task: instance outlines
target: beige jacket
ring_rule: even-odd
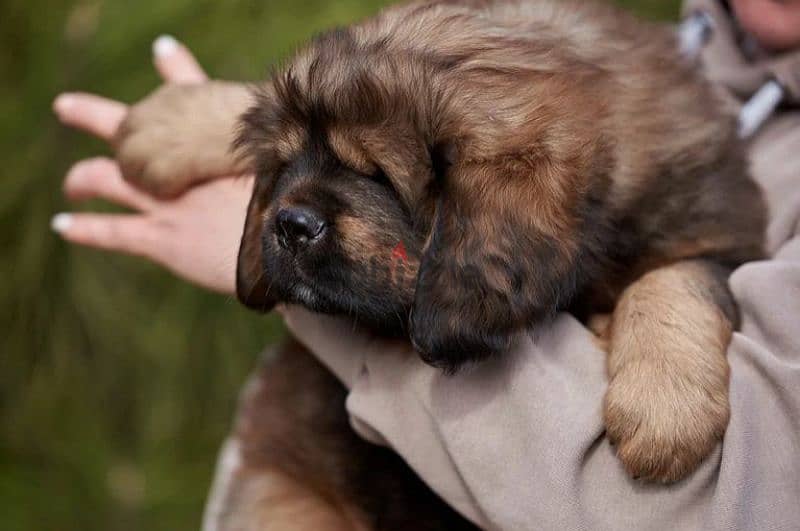
[[[353,335],[347,322],[294,309],[288,311],[287,324],[351,390],[347,405],[354,426],[366,439],[394,448],[435,491],[471,520],[486,528],[508,530],[800,530],[800,235],[800,112],[786,108],[762,127],[750,149],[753,171],[765,190],[772,213],[768,237],[771,260],[744,265],[729,280],[742,312],[743,322],[730,347],[732,418],[722,445],[691,478],[667,487],[641,484],[628,478],[604,436],[600,409],[606,385],[604,354],[595,348],[589,332],[569,314],[560,315],[549,327],[539,329],[515,351],[454,377],[447,377],[419,361],[408,345]],[[752,93],[772,74],[797,98],[800,78],[800,53],[748,62],[740,48],[728,13],[712,0],[701,0],[686,9],[706,8],[717,28],[702,58],[708,74],[741,100]]]

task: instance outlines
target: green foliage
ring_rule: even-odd
[[[136,100],[159,83],[148,58],[151,41],[161,33],[172,33],[188,44],[215,77],[254,80],[314,32],[368,15],[385,2],[365,0],[318,1],[210,0],[82,0],[3,0],[0,16],[0,191],[0,463],[0,525],[4,530],[71,531],[173,530],[197,528],[217,448],[228,429],[237,392],[259,351],[283,336],[277,319],[249,314],[232,299],[205,293],[140,260],[67,246],[48,230],[50,215],[69,208],[61,196],[60,182],[70,164],[81,158],[108,151],[104,144],[58,126],[49,109],[53,96],[64,90],[87,90],[127,101]],[[624,1],[643,13],[664,17],[676,14],[675,1]],[[108,208],[92,202],[84,208]]]

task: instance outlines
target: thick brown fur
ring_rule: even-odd
[[[449,371],[504,351],[530,326],[566,309],[585,319],[597,312],[612,313],[603,341],[609,351],[609,388],[604,407],[608,433],[631,476],[671,482],[689,474],[719,440],[728,421],[726,348],[738,317],[727,286],[727,273],[740,263],[761,257],[765,210],[759,189],[750,178],[733,120],[710,86],[680,58],[671,32],[604,4],[567,0],[422,2],[394,7],[367,21],[320,36],[272,76],[243,117],[236,145],[258,174],[240,250],[238,292],[244,303],[265,311],[277,302],[301,303],[316,311],[350,315],[359,323],[384,333],[408,335],[425,361]],[[281,213],[300,208],[318,218],[323,230],[290,246],[278,221]],[[169,158],[155,146],[150,156]],[[242,160],[226,155],[230,167]]]

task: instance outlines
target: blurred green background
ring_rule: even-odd
[[[171,33],[189,45],[214,77],[256,80],[274,63],[315,32],[374,13],[386,1],[248,0],[86,0],[3,0],[0,4],[0,328],[0,529],[7,531],[179,530],[197,529],[218,446],[228,429],[238,389],[264,346],[279,340],[284,331],[277,319],[248,313],[232,299],[205,293],[140,260],[67,246],[48,229],[51,214],[68,209],[59,188],[67,167],[82,157],[108,152],[103,144],[58,125],[50,110],[51,101],[60,90],[88,90],[131,103],[159,84],[150,62],[150,42],[161,33]],[[623,3],[650,18],[672,19],[678,11],[675,0],[630,1]],[[92,202],[80,208],[104,208]]]

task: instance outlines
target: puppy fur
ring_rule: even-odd
[[[268,353],[241,395],[237,420],[228,446],[233,448],[239,465],[227,472],[227,489],[216,493],[218,510],[206,524],[206,531],[294,530],[359,531],[373,529],[420,531],[456,531],[476,529],[435,495],[393,451],[365,442],[350,429],[344,404],[347,393],[334,376],[297,342],[291,340],[275,352]]]
[[[530,326],[566,309],[584,320],[597,313],[611,313],[602,343],[608,346],[609,387],[603,411],[609,435],[630,475],[668,483],[689,474],[720,439],[728,420],[726,348],[737,323],[736,309],[727,287],[727,274],[738,264],[761,257],[766,210],[758,188],[748,176],[743,147],[735,136],[734,120],[710,86],[678,56],[673,34],[667,28],[637,20],[610,5],[572,0],[496,1],[461,0],[414,3],[393,7],[367,21],[321,35],[276,72],[248,101],[236,142],[241,158],[225,153],[209,167],[237,169],[247,159],[258,174],[239,253],[238,292],[243,303],[264,311],[278,302],[300,303],[315,311],[350,315],[360,324],[383,333],[409,336],[424,361],[449,371],[504,351]],[[309,208],[325,221],[325,231],[298,252],[282,246],[276,220],[282,209]],[[202,103],[194,114],[171,112],[155,98],[143,104],[159,110],[160,123],[181,122],[183,131],[207,128],[196,116],[213,102],[188,94]],[[170,155],[155,138],[147,157],[151,168]],[[125,135],[147,138],[147,119],[124,128]],[[184,140],[203,153],[206,137],[193,131]]]

